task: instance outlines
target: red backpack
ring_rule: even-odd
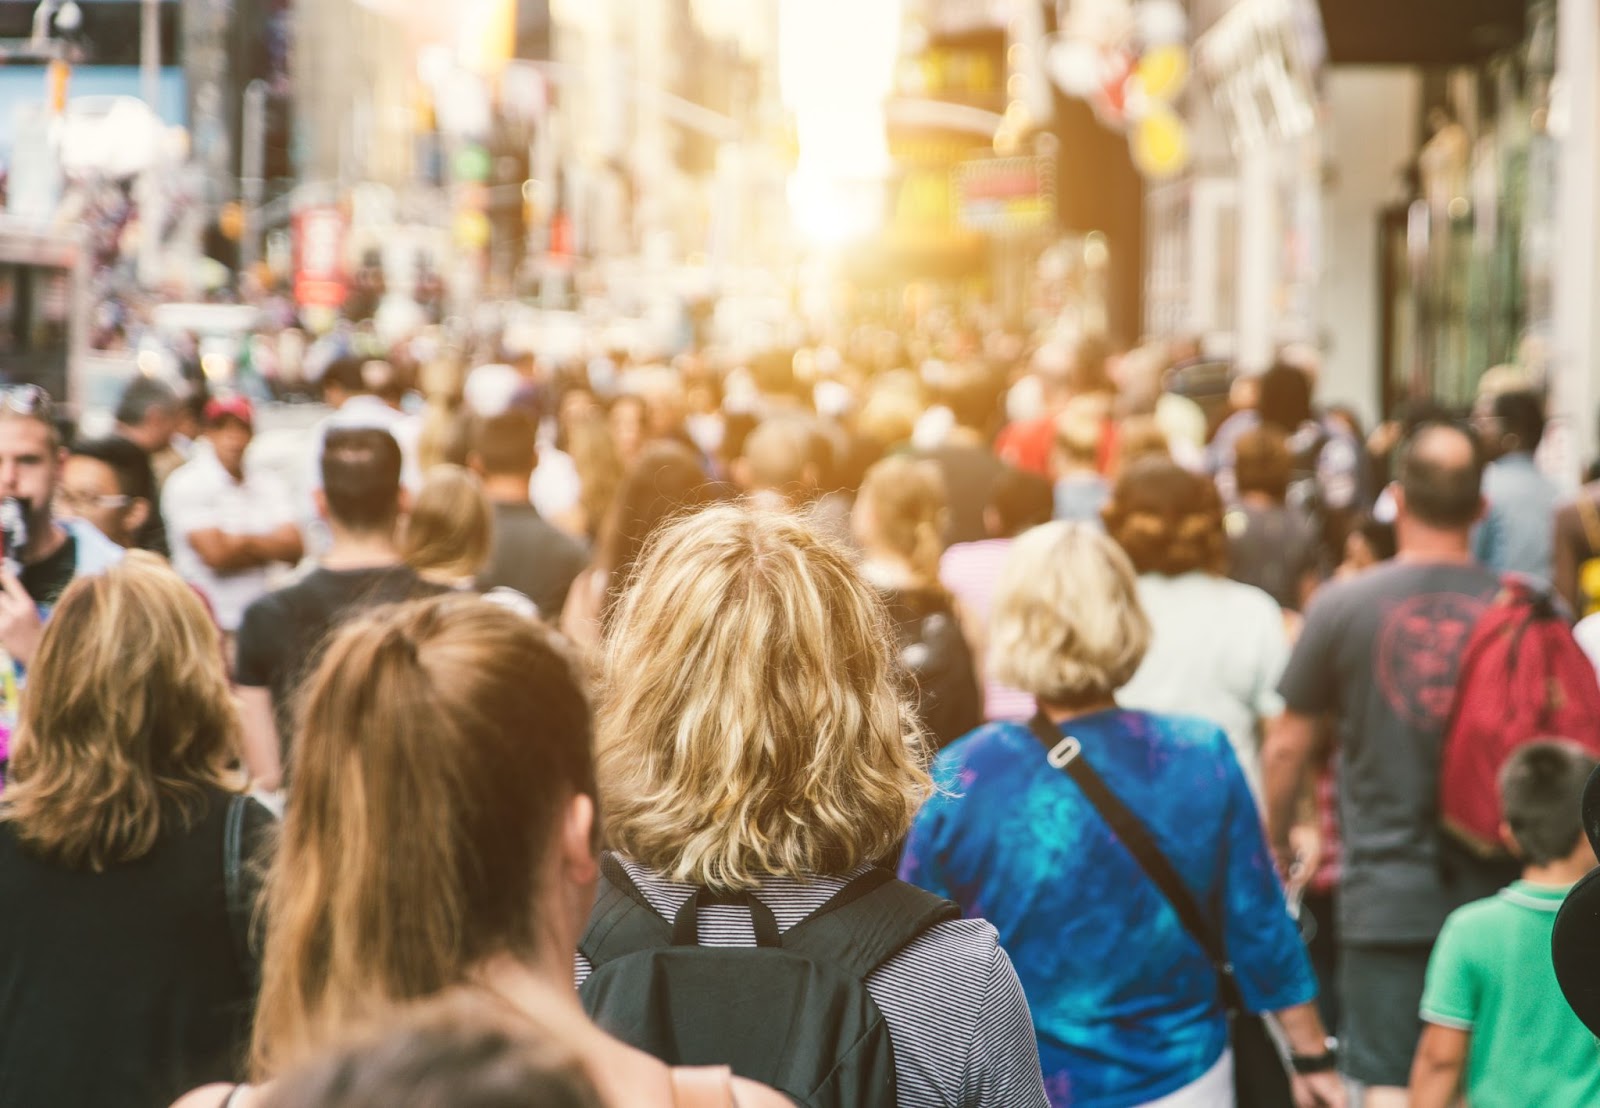
[[[1443,741],[1440,766],[1440,818],[1446,830],[1482,857],[1505,854],[1497,832],[1501,821],[1497,776],[1509,754],[1525,743],[1544,738],[1567,738],[1600,757],[1600,686],[1594,666],[1576,643],[1567,621],[1548,595],[1517,579],[1506,580],[1498,597],[1475,624],[1463,654],[1450,721]]]

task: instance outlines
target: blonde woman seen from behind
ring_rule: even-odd
[[[430,468],[406,518],[401,535],[400,550],[403,561],[427,582],[453,589],[470,588],[489,561],[493,535],[493,513],[478,477],[465,467],[443,463]]]
[[[216,627],[196,593],[156,556],[133,551],[118,567],[73,581],[56,608],[30,668],[0,821],[0,1099],[8,1105],[71,1108],[164,1104],[191,1085],[234,1077],[247,1040],[259,965],[246,932],[256,886],[252,861],[270,837],[271,817],[261,805],[241,795],[242,782],[228,770],[240,733]]]
[[[576,1056],[610,1108],[673,1108],[684,1103],[677,1090],[702,1075],[682,1075],[606,1036],[585,1018],[572,987],[573,949],[594,897],[597,829],[589,709],[574,667],[545,628],[473,595],[451,594],[369,613],[340,630],[305,688],[294,799],[288,810],[279,856],[268,880],[264,985],[254,1027],[253,1061],[256,1078],[271,1082],[345,1037],[419,1000],[462,988],[480,993],[524,1021],[531,1037],[553,1041]],[[770,1092],[718,1075],[719,1105],[771,1108],[784,1103]],[[184,1098],[183,1108],[257,1105],[257,1089],[210,1087]]]
[[[755,947],[759,920],[764,944],[794,942],[801,919],[826,920],[835,912],[860,911],[878,933],[904,935],[875,966],[843,971],[881,1013],[892,1047],[896,1096],[869,1101],[883,1106],[941,1104],[965,1108],[1042,1108],[1045,1102],[1029,1018],[1010,962],[984,921],[952,919],[953,907],[919,897],[874,868],[893,852],[929,788],[916,714],[899,694],[890,629],[879,601],[846,554],[794,516],[722,505],[668,525],[648,547],[607,633],[598,724],[598,765],[612,853],[604,860],[606,883],[664,928],[694,899],[694,937],[702,949]],[[621,960],[588,955],[605,950],[599,915],[580,949],[579,974],[586,1006],[603,1014],[649,1002],[652,984],[628,979]],[[718,1031],[731,1008],[709,1000],[702,1010],[677,1013],[701,1039],[744,1039],[750,1022]],[[826,1058],[829,1027],[796,1027]],[[908,935],[904,915],[884,911],[885,897],[917,907]],[[852,953],[836,942],[813,957],[845,959]],[[772,1065],[793,1065],[790,1037]],[[811,1091],[772,1080],[784,1092],[804,1099]]]
[[[996,593],[991,621],[990,661],[998,678],[1037,697],[1042,715],[1030,724],[1003,722],[983,727],[940,753],[933,775],[942,788],[920,812],[907,842],[901,877],[990,918],[1018,967],[1034,1017],[1046,1089],[1055,1108],[1086,1104],[1204,1108],[1235,1103],[1233,1063],[1220,977],[1197,940],[1073,778],[1060,767],[1060,759],[1080,758],[1144,827],[1197,901],[1212,906],[1243,1002],[1252,1012],[1275,1012],[1294,1051],[1319,1072],[1295,1080],[1300,1106],[1343,1106],[1343,1095],[1315,1006],[1316,983],[1272,865],[1258,811],[1224,732],[1202,719],[1124,710],[1116,696],[1139,666],[1151,636],[1128,559],[1103,533],[1085,524],[1052,522],[1016,538]]]

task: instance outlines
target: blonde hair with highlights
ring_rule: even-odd
[[[187,829],[203,807],[206,788],[236,791],[241,783],[226,768],[239,728],[217,630],[199,597],[159,557],[134,551],[104,574],[79,578],[69,586],[46,625],[23,698],[2,814],[31,852],[67,867],[97,871],[145,857],[174,825]]]
[[[938,589],[940,561],[944,550],[944,533],[949,517],[947,492],[942,472],[936,462],[896,455],[877,462],[865,475],[859,493],[867,508],[872,530],[878,541],[905,558],[922,586]]]
[[[901,696],[892,669],[891,634],[880,603],[848,557],[794,517],[725,505],[673,523],[653,541],[617,614],[606,644],[597,722],[599,778],[611,842],[622,854],[674,880],[723,891],[754,888],[764,876],[837,875],[886,857],[931,789],[914,712]]]
[[[475,473],[453,463],[431,467],[409,513],[400,543],[403,560],[419,574],[448,583],[475,577],[488,564],[492,543],[493,521],[492,508]]]
[[[1051,706],[1070,708],[1105,700],[1134,676],[1148,648],[1152,629],[1138,599],[1135,575],[1126,555],[1096,527],[1057,521],[1028,531],[1014,541],[999,581],[991,609],[989,658],[995,679],[1034,695]]]

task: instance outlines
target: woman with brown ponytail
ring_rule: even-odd
[[[1276,689],[1288,656],[1288,641],[1278,603],[1262,590],[1227,578],[1229,555],[1221,498],[1211,481],[1164,458],[1145,458],[1121,472],[1103,516],[1109,535],[1124,549],[1138,574],[1138,597],[1152,625],[1151,645],[1133,679],[1117,693],[1122,707],[1202,717],[1224,728],[1254,793],[1259,797],[1260,728],[1284,709]]]
[[[939,570],[948,516],[946,487],[937,464],[895,455],[869,469],[858,496],[852,522],[853,534],[864,552],[861,573],[884,599],[895,628],[901,666],[915,684],[919,719],[935,749],[941,749],[982,723],[982,698],[972,652],[953,599],[940,583]]]

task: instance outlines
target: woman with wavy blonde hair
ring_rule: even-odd
[[[595,897],[597,824],[589,705],[574,665],[549,629],[475,595],[456,593],[372,611],[340,629],[304,689],[293,798],[287,810],[280,851],[267,880],[263,982],[252,1053],[256,1078],[271,1082],[337,1042],[418,1002],[459,987],[477,993],[525,1023],[529,1036],[551,1040],[574,1053],[611,1108],[676,1108],[678,1088],[691,1079],[604,1035],[585,1018],[572,987],[576,939]],[[264,1100],[259,1087],[200,1088],[181,1101],[182,1108],[247,1108]],[[722,1108],[736,1091],[743,1108],[776,1108],[773,1093],[711,1074]]]
[[[704,946],[752,946],[756,913],[783,929],[830,909],[893,854],[929,788],[918,721],[898,689],[891,627],[873,590],[842,551],[792,515],[722,505],[670,524],[649,544],[607,634],[597,721],[598,772],[608,831],[607,881],[670,922],[699,890],[744,904],[701,909],[697,938]],[[892,1041],[900,1104],[1043,1108],[1037,1061],[1014,971],[986,922],[948,919],[924,928],[861,980],[883,1014]],[[728,1013],[709,1007],[685,1018],[712,1022]],[[578,974],[585,980],[596,967],[584,956]],[[604,1000],[585,987],[591,1011]]]
[[[991,662],[998,678],[1037,697],[1040,712],[1031,723],[991,723],[941,752],[933,774],[942,788],[920,812],[907,842],[901,877],[991,919],[1017,963],[1032,1012],[1051,1105],[1111,1104],[1194,1108],[1235,1103],[1228,1017],[1216,968],[1065,765],[1080,759],[1137,819],[1220,932],[1245,1007],[1277,1015],[1295,1052],[1327,1063],[1325,1035],[1313,1001],[1317,986],[1271,862],[1257,808],[1224,732],[1204,719],[1127,710],[1119,691],[1139,668],[1152,634],[1127,555],[1091,524],[1055,522],[1025,532],[1012,545],[991,609]],[[1339,1077],[1329,1069],[1296,1079],[1297,1104],[1343,1106]]]
[[[240,795],[241,781],[227,769],[239,734],[218,632],[198,595],[158,558],[133,552],[118,566],[72,583],[53,612],[30,670],[0,815],[0,1097],[9,1105],[162,1105],[189,1085],[234,1074],[248,1031],[257,965],[246,934],[254,884],[249,865],[272,823],[266,809]]]
[[[976,640],[963,627],[963,614],[940,580],[939,573],[949,515],[946,485],[937,462],[896,455],[878,462],[866,473],[852,515],[852,531],[863,552],[862,573],[883,598],[894,626],[900,667],[915,687],[919,719],[935,748],[942,748],[982,722],[982,695],[971,643]]]
[[[1152,624],[1151,644],[1140,669],[1121,691],[1120,702],[1125,706],[1201,716],[1225,729],[1254,792],[1259,796],[1260,750],[1265,724],[1284,710],[1276,688],[1288,659],[1289,643],[1277,601],[1260,589],[1228,579],[1229,549],[1221,498],[1211,481],[1164,458],[1146,458],[1120,474],[1103,516],[1109,534],[1126,551],[1139,576],[1138,597]]]

